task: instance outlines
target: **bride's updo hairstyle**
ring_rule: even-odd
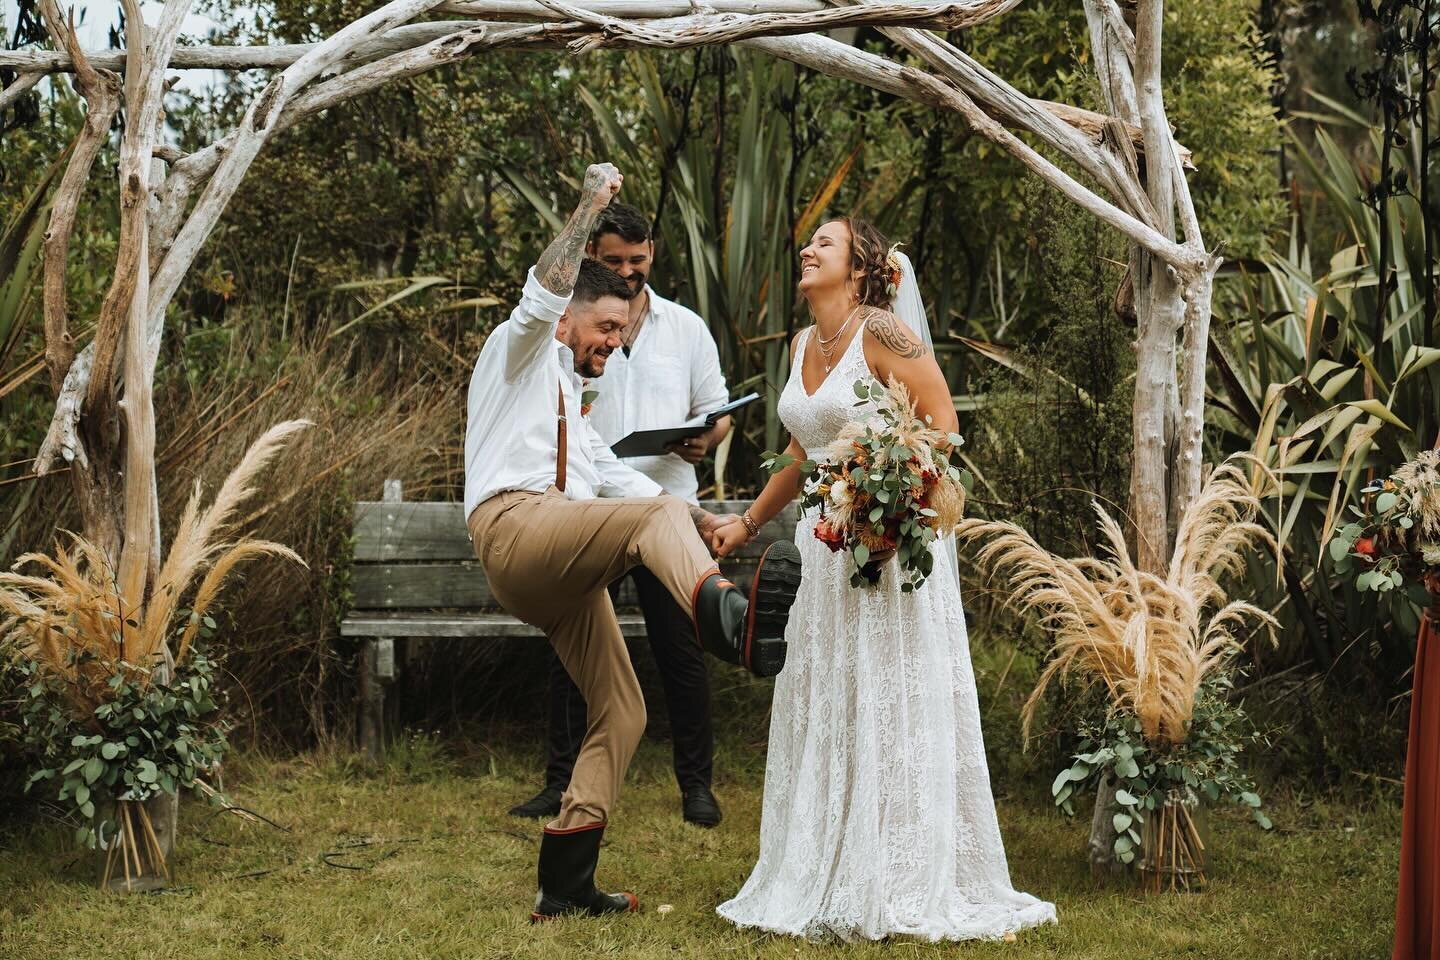
[[[859,304],[890,310],[895,299],[894,280],[889,262],[890,242],[874,225],[858,217],[843,216],[835,219],[845,224],[850,231],[852,270],[863,271],[863,276],[858,280],[857,299]]]

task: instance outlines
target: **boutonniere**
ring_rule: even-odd
[[[588,386],[589,380],[582,381],[581,408],[580,412],[582,417],[589,415],[595,401],[598,397],[600,391],[591,389],[582,389]]]

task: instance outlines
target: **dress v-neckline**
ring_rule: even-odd
[[[846,348],[834,365],[826,372],[813,392],[805,385],[805,352],[809,347],[810,338],[808,334],[799,356],[799,381],[801,388],[807,399],[813,399],[826,385],[833,376],[849,358],[849,354],[856,342],[862,339],[864,331],[863,326],[856,330]],[[818,330],[818,326],[813,325],[809,330],[812,334]]]

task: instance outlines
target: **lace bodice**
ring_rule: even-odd
[[[874,401],[868,400],[860,405],[853,388],[854,382],[872,377],[865,359],[863,347],[863,329],[856,332],[839,360],[813,394],[807,394],[803,383],[802,358],[815,327],[803,331],[798,339],[789,379],[778,403],[778,413],[786,429],[801,445],[810,459],[828,459],[826,449],[845,425],[876,410]]]

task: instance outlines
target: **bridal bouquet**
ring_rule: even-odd
[[[796,464],[805,478],[801,507],[818,507],[822,515],[813,533],[833,551],[845,551],[853,561],[852,586],[878,583],[881,563],[895,555],[902,569],[902,591],[909,592],[921,586],[934,568],[930,544],[952,531],[962,514],[971,475],[952,462],[964,438],[935,428],[919,417],[904,385],[893,381],[888,388],[873,379],[856,381],[857,408],[873,400],[879,408],[874,416],[848,424],[829,448],[825,462],[797,461],[793,456],[767,453],[764,465],[772,474]]]

